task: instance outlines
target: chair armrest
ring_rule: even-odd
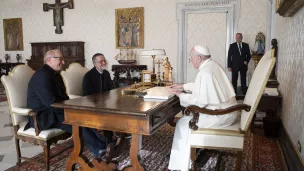
[[[12,112],[19,115],[29,115],[29,113],[33,110],[31,109],[25,108],[13,107],[12,108]]]
[[[188,116],[191,114],[193,114],[193,118],[189,121],[189,128],[193,130],[197,130],[198,128],[199,127],[195,124],[199,122],[199,113],[201,113],[211,115],[222,115],[230,113],[236,111],[244,110],[248,112],[251,108],[251,106],[244,104],[238,104],[225,109],[209,110],[211,109],[201,108],[200,107],[193,105],[189,106],[185,109],[184,114]]]
[[[41,131],[38,124],[38,116],[37,112],[33,111],[32,110],[29,114],[29,116],[33,117],[34,121],[34,125],[36,136],[38,136],[39,135]]]

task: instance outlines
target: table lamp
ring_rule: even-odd
[[[153,49],[151,50],[142,50],[141,55],[141,56],[145,57],[147,56],[151,56],[153,60],[153,71],[152,76],[151,76],[154,81],[156,79],[155,68],[155,57],[157,56],[161,56],[166,55],[165,50],[163,49]]]

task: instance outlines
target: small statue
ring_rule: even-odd
[[[171,66],[170,62],[169,61],[167,56],[163,62],[164,70],[164,79],[165,83],[167,81],[169,81],[169,74]]]
[[[274,57],[276,57],[277,59],[278,55],[277,57],[278,48],[278,44],[277,39],[272,39],[271,41],[272,49],[274,49]],[[275,73],[276,69],[276,64],[275,64],[270,76],[270,79],[276,80],[276,71]]]
[[[168,82],[172,82],[171,83],[173,82],[172,76],[172,73],[173,67],[170,67],[169,73]]]
[[[277,39],[272,39],[271,41],[272,49],[274,49],[274,57],[277,57],[277,53],[278,45],[277,47],[278,44]]]

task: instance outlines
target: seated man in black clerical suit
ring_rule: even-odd
[[[99,53],[93,54],[92,61],[94,65],[94,66],[91,70],[86,73],[83,79],[82,88],[83,86],[83,95],[85,96],[97,93],[108,91],[113,89],[113,84],[111,79],[110,74],[106,69],[107,69],[107,62],[103,54]]]
[[[64,118],[64,111],[65,110],[51,107],[51,104],[58,101],[68,100],[69,98],[66,93],[66,89],[63,82],[62,78],[59,72],[61,71],[64,64],[64,59],[62,53],[58,50],[51,50],[45,53],[44,60],[44,66],[36,71],[29,82],[28,89],[27,106],[32,109],[38,112],[38,124],[41,130],[45,130],[51,128],[58,128],[68,132],[72,134],[72,129],[71,125],[63,124]],[[114,140],[100,135],[95,129],[87,128],[82,128],[84,142],[92,153],[97,157],[101,157],[105,154],[107,146]],[[34,123],[32,117],[30,117],[28,127],[34,127]]]
[[[82,87],[83,89],[83,95],[85,96],[103,92],[108,91],[113,89],[113,84],[111,79],[110,74],[106,69],[107,69],[107,62],[103,54],[99,53],[97,53],[93,55],[92,60],[94,66],[91,70],[86,73],[83,79]],[[104,131],[104,135],[110,139],[113,135],[112,131]]]

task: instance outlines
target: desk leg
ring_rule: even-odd
[[[73,124],[72,128],[73,138],[74,143],[74,147],[73,151],[68,158],[66,165],[66,170],[73,170],[73,164],[74,166],[77,162],[80,165],[81,169],[89,171],[96,171],[100,170],[107,171],[111,171],[115,170],[115,164],[111,163],[107,164],[106,162],[102,161],[101,162],[96,159],[93,160],[92,163],[89,163],[89,161],[86,157],[82,155],[83,148],[83,144],[82,133],[78,126],[74,126]]]
[[[130,151],[130,155],[131,163],[132,167],[127,167],[129,168],[124,169],[124,171],[144,171],[143,167],[140,164],[138,160],[138,157],[139,145],[141,142],[141,135],[136,134],[132,134],[132,139]]]
[[[68,158],[66,165],[66,170],[73,170],[73,165],[77,163],[78,161],[79,155],[80,157],[83,149],[83,143],[81,143],[81,139],[79,138],[83,135],[82,134],[78,126],[72,126],[72,133],[74,143],[74,147],[73,151]],[[82,161],[85,163],[83,160]]]

